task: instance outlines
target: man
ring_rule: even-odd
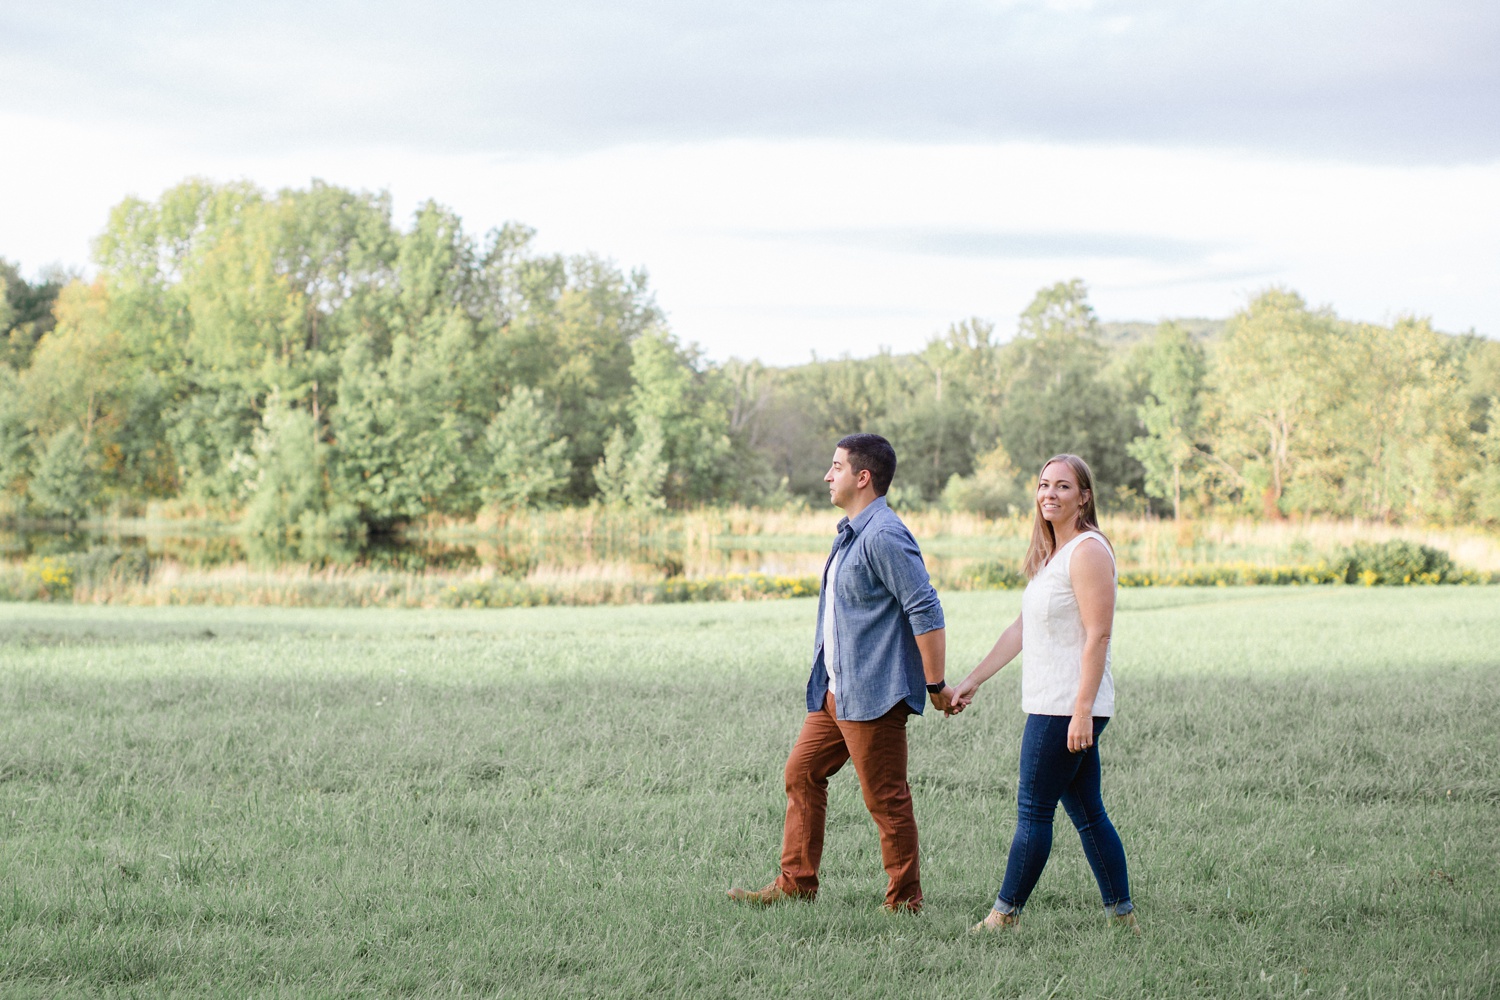
[[[852,758],[867,808],[878,827],[884,867],[889,877],[884,906],[888,911],[918,911],[922,901],[918,860],[918,839],[907,775],[906,717],[922,713],[927,696],[937,710],[949,712],[954,691],[944,680],[945,650],[944,617],[914,538],[884,500],[896,468],[896,455],[888,440],[874,434],[852,434],[839,441],[826,479],[832,503],[845,512],[823,574],[814,657],[807,689],[807,716],[785,767],[786,811],[780,875],[762,890],[730,889],[731,899],[760,904],[815,898],[824,836],[828,779]]]

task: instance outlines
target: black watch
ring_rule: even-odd
[[[942,692],[947,685],[945,680],[941,680],[937,682],[926,684],[926,689],[929,694],[937,694]]]

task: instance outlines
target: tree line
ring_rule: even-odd
[[[1098,321],[1081,280],[1041,289],[1010,332],[978,318],[956,323],[916,353],[822,360],[781,368],[736,360],[715,365],[672,335],[641,271],[627,273],[599,256],[538,253],[532,230],[512,223],[477,237],[448,208],[427,202],[404,228],[393,223],[390,198],[320,183],[270,194],[251,185],[187,181],[152,201],[131,198],[116,206],[95,245],[96,277],[24,279],[15,265],[0,266],[0,514],[76,519],[97,510],[138,511],[150,500],[234,518],[256,533],[381,532],[428,516],[472,517],[482,510],[594,504],[641,509],[728,503],[771,506],[820,501],[831,442],[856,428],[886,434],[902,456],[893,501],[999,514],[1028,508],[1030,478],[1049,454],[1076,451],[1093,463],[1105,506],[1174,515],[1333,516],[1500,524],[1500,344],[1472,334],[1451,337],[1410,316],[1385,325],[1347,321],[1284,288],[1265,289],[1225,323],[1165,322],[1134,337]]]

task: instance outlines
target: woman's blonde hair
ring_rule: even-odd
[[[1094,490],[1091,470],[1083,458],[1072,454],[1059,454],[1047,460],[1038,472],[1038,481],[1049,465],[1059,462],[1067,463],[1075,478],[1079,491],[1087,493],[1087,498],[1080,508],[1075,523],[1079,531],[1094,531],[1104,535],[1098,524]],[[1046,564],[1058,547],[1052,525],[1042,516],[1040,501],[1034,495],[1034,518],[1032,536],[1023,564],[1023,572],[1028,579],[1033,578]]]

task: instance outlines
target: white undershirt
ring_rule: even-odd
[[[842,551],[834,553],[828,569],[825,586],[826,591],[823,630],[824,658],[828,676],[828,692],[837,697],[835,665],[837,661],[836,649],[835,612],[836,605],[834,581],[839,567]]]

